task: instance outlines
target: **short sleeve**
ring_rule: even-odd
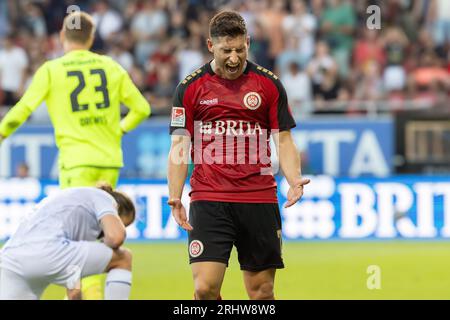
[[[186,97],[186,94],[189,88],[189,87],[182,83],[177,86],[175,93],[173,97],[172,104],[170,128],[170,135],[188,135],[193,137],[194,118],[193,115],[193,106]]]
[[[107,214],[118,215],[117,208],[117,204],[113,197],[105,191],[99,189],[95,189],[91,196],[91,200],[92,208],[98,221]]]
[[[271,129],[277,129],[281,131],[291,130],[290,129],[296,126],[296,124],[289,107],[288,102],[287,95],[285,89],[279,80],[273,80],[274,88],[268,92],[272,92],[272,99],[269,99],[270,103],[269,109],[270,125]]]

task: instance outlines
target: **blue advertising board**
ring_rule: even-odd
[[[303,153],[303,169],[304,173],[323,174],[346,177],[385,177],[392,173],[393,145],[393,124],[391,118],[374,120],[363,119],[353,120],[348,118],[336,119],[311,120],[299,122],[292,133],[298,147]],[[58,175],[57,152],[51,126],[25,125],[4,141],[0,149],[0,177],[13,177],[17,165],[22,162],[29,164],[31,176],[43,179],[56,179]],[[125,165],[121,173],[121,178],[143,178],[162,179],[166,178],[167,156],[170,145],[170,137],[168,133],[168,119],[149,121],[123,137],[123,152]]]
[[[323,175],[310,177],[312,182],[306,187],[304,196],[300,202],[289,208],[284,208],[288,186],[284,179],[278,179],[279,185],[278,195],[283,226],[283,237],[287,240],[387,239],[403,238],[408,239],[450,239],[450,177],[398,176],[386,178],[335,178]],[[135,223],[128,228],[128,240],[184,240],[187,235],[175,222],[171,216],[170,209],[166,204],[168,197],[167,180],[129,180],[123,179],[118,187],[133,198],[137,207],[137,217]],[[35,203],[47,195],[59,191],[55,181],[41,181],[31,178],[0,180],[0,240],[4,240],[11,235],[24,215],[32,209]],[[186,186],[182,201],[189,210],[189,185]]]

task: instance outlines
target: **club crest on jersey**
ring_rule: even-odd
[[[190,256],[194,258],[199,256],[203,253],[204,247],[203,243],[201,241],[197,240],[192,240],[189,246],[189,250]]]
[[[185,125],[185,108],[181,107],[173,107],[172,109],[171,122],[171,126],[174,127],[184,127]]]
[[[252,110],[256,110],[261,104],[262,100],[260,95],[256,92],[250,92],[245,95],[243,100],[244,104],[248,109]]]

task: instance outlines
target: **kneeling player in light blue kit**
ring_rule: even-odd
[[[132,223],[135,217],[135,208],[133,202],[124,194],[113,190],[108,185],[97,188],[87,187],[66,189],[41,201],[19,226],[17,230],[4,246],[0,254],[0,299],[39,299],[49,283],[66,287],[69,299],[81,299],[81,277],[107,272],[105,299],[110,300],[128,299],[131,287],[131,252],[121,247],[126,237],[125,227]],[[100,238],[104,239],[103,243],[95,241]]]

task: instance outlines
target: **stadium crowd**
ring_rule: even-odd
[[[170,111],[172,95],[179,81],[212,58],[205,44],[209,19],[220,9],[232,9],[241,13],[246,20],[251,41],[250,59],[279,75],[286,89],[291,106],[296,114],[308,115],[322,113],[360,113],[375,103],[376,107],[385,106],[384,110],[391,111],[416,103],[423,107],[449,108],[447,101],[450,89],[450,0],[226,0],[78,0],[0,0],[0,105],[11,106],[20,98],[37,68],[45,61],[63,55],[58,33],[69,6],[75,5],[93,15],[97,25],[97,32],[93,50],[111,56],[123,66],[151,104],[153,115],[167,115]],[[369,5],[378,5],[381,16],[370,21],[381,22],[380,29],[369,29],[367,22],[373,12],[366,12]]]

